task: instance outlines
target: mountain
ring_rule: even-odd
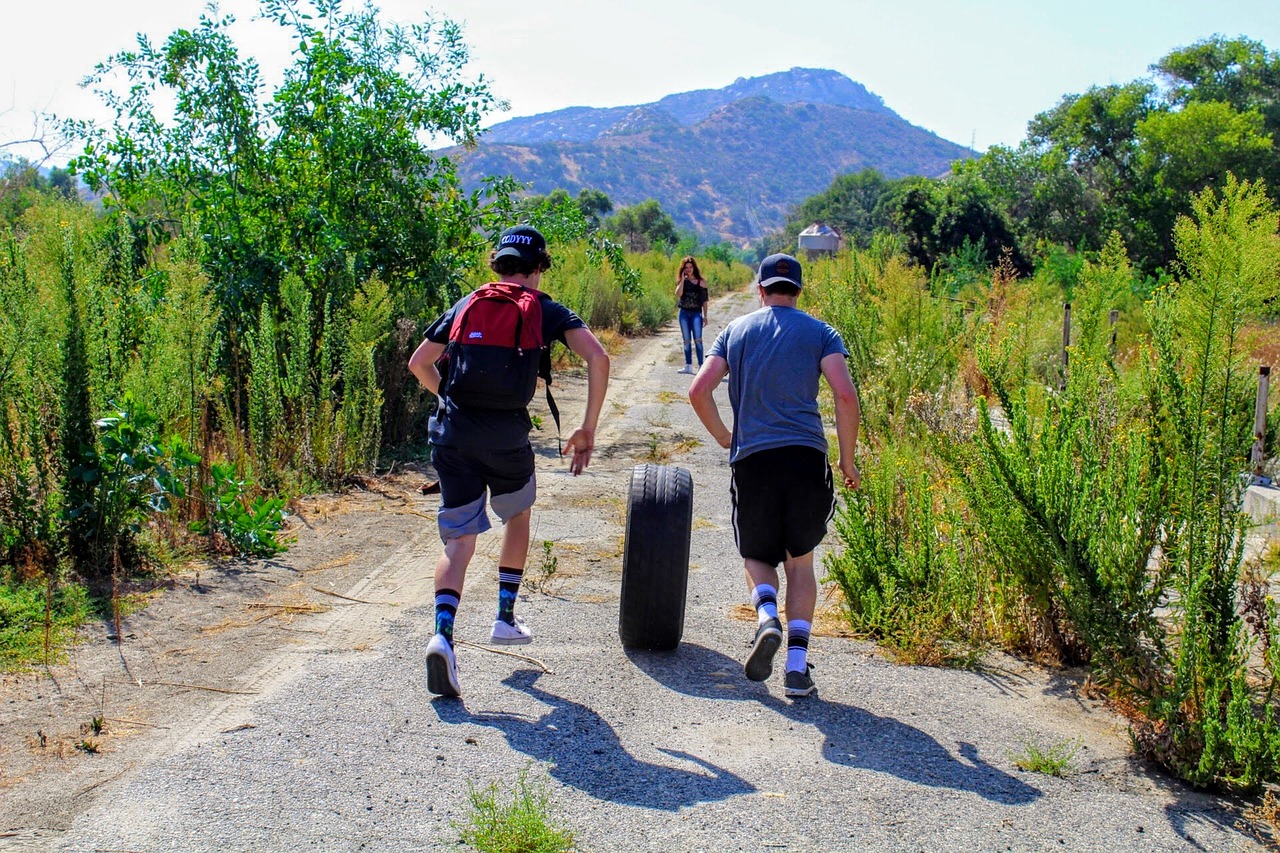
[[[839,174],[873,167],[890,179],[916,174],[933,176],[945,173],[954,159],[971,156],[973,152],[905,121],[863,86],[834,71],[796,68],[790,71],[737,81],[726,88],[673,94],[651,104],[610,108],[575,107],[493,125],[475,149],[453,148],[440,152],[456,161],[464,186],[475,187],[489,175],[510,174],[540,195],[561,187],[575,194],[582,188],[601,189],[620,207],[655,197],[682,228],[691,229],[705,239],[726,239],[743,244],[783,225],[788,208],[823,190]]]

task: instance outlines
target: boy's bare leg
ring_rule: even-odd
[[[473,534],[461,536],[448,540],[437,563],[434,578],[436,590],[449,589],[462,591],[468,565],[475,551],[477,536]]]
[[[775,567],[747,557],[744,561],[746,580],[749,593],[762,584],[771,586],[776,589],[779,583],[778,571]]]
[[[786,614],[788,621],[801,620],[811,623],[816,608],[817,586],[814,570],[814,555],[812,551],[798,557],[788,557],[784,562],[784,569],[787,585],[785,600],[786,604]]]
[[[525,569],[527,560],[530,538],[530,531],[531,509],[527,509],[507,521],[504,526],[499,562],[499,566],[515,569]]]

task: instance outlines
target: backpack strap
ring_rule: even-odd
[[[545,394],[548,408],[557,428],[558,451],[563,455],[560,414],[556,403],[551,392],[552,379],[551,374],[551,367],[550,346],[548,345],[543,351],[538,373],[544,381]]]

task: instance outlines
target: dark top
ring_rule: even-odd
[[[684,281],[684,288],[678,302],[678,306],[680,310],[700,311],[702,307],[709,299],[709,291],[705,286],[687,277]]]
[[[507,450],[518,449],[527,445],[532,423],[526,408],[507,410],[466,410],[453,403],[447,396],[443,396],[429,422],[429,435],[432,445],[477,449]],[[565,333],[571,329],[586,328],[586,324],[572,311],[539,291],[542,314],[543,339],[549,347],[554,340],[565,344]],[[447,343],[455,315],[469,298],[468,293],[426,329],[425,338],[436,343]]]

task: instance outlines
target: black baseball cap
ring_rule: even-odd
[[[779,253],[768,256],[760,264],[757,277],[758,285],[766,287],[773,284],[787,282],[799,289],[802,288],[802,276],[800,262],[793,256]]]
[[[546,258],[546,242],[540,232],[531,226],[525,225],[517,225],[504,230],[500,236],[498,243],[498,248],[494,255],[494,259],[505,257],[518,257],[527,261],[537,262]]]

